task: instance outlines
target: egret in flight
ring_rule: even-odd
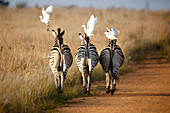
[[[87,29],[85,25],[82,25],[82,26],[84,29],[85,34],[89,36],[89,38],[95,34],[92,34],[94,30],[94,26],[97,24],[98,20],[98,19],[96,16],[94,19],[94,15],[91,15],[91,16],[87,23]]]
[[[41,16],[40,15],[40,20],[47,25],[49,24],[50,20],[50,14],[51,14],[53,10],[53,6],[51,4],[45,11],[43,6],[42,9],[42,13],[43,17]]]

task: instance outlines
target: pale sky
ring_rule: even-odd
[[[23,2],[21,1],[27,2],[27,6],[32,6],[39,5],[37,6],[51,5],[51,4],[55,6],[61,5],[62,6],[66,6],[75,5],[81,7],[91,7],[91,6],[95,8],[108,8],[113,6],[118,7],[124,7],[122,6],[129,8],[139,9],[143,9],[147,7],[147,1],[148,1],[149,7],[150,9],[155,10],[170,10],[170,0],[5,0],[5,1],[9,1],[11,7],[15,7],[16,3]]]

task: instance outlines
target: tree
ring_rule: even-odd
[[[9,2],[8,1],[0,0],[0,8],[2,6],[6,6],[6,8],[9,4]]]

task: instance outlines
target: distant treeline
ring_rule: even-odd
[[[8,1],[0,0],[0,6],[8,6],[9,4],[9,2]]]

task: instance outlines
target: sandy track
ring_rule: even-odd
[[[121,76],[119,81],[117,85],[117,90],[114,95],[110,95],[105,94],[105,81],[98,81],[92,84],[92,89],[93,89],[92,93],[93,95],[89,97],[85,97],[77,98],[71,100],[72,103],[65,105],[68,107],[59,108],[55,109],[56,112],[71,113],[128,113],[142,113],[146,112],[161,113],[170,113],[170,63],[163,64],[159,64],[158,62],[154,60],[149,60],[151,61],[145,61],[138,65],[135,65],[134,68],[138,68],[137,71]],[[74,102],[78,102],[79,103],[74,103]]]

